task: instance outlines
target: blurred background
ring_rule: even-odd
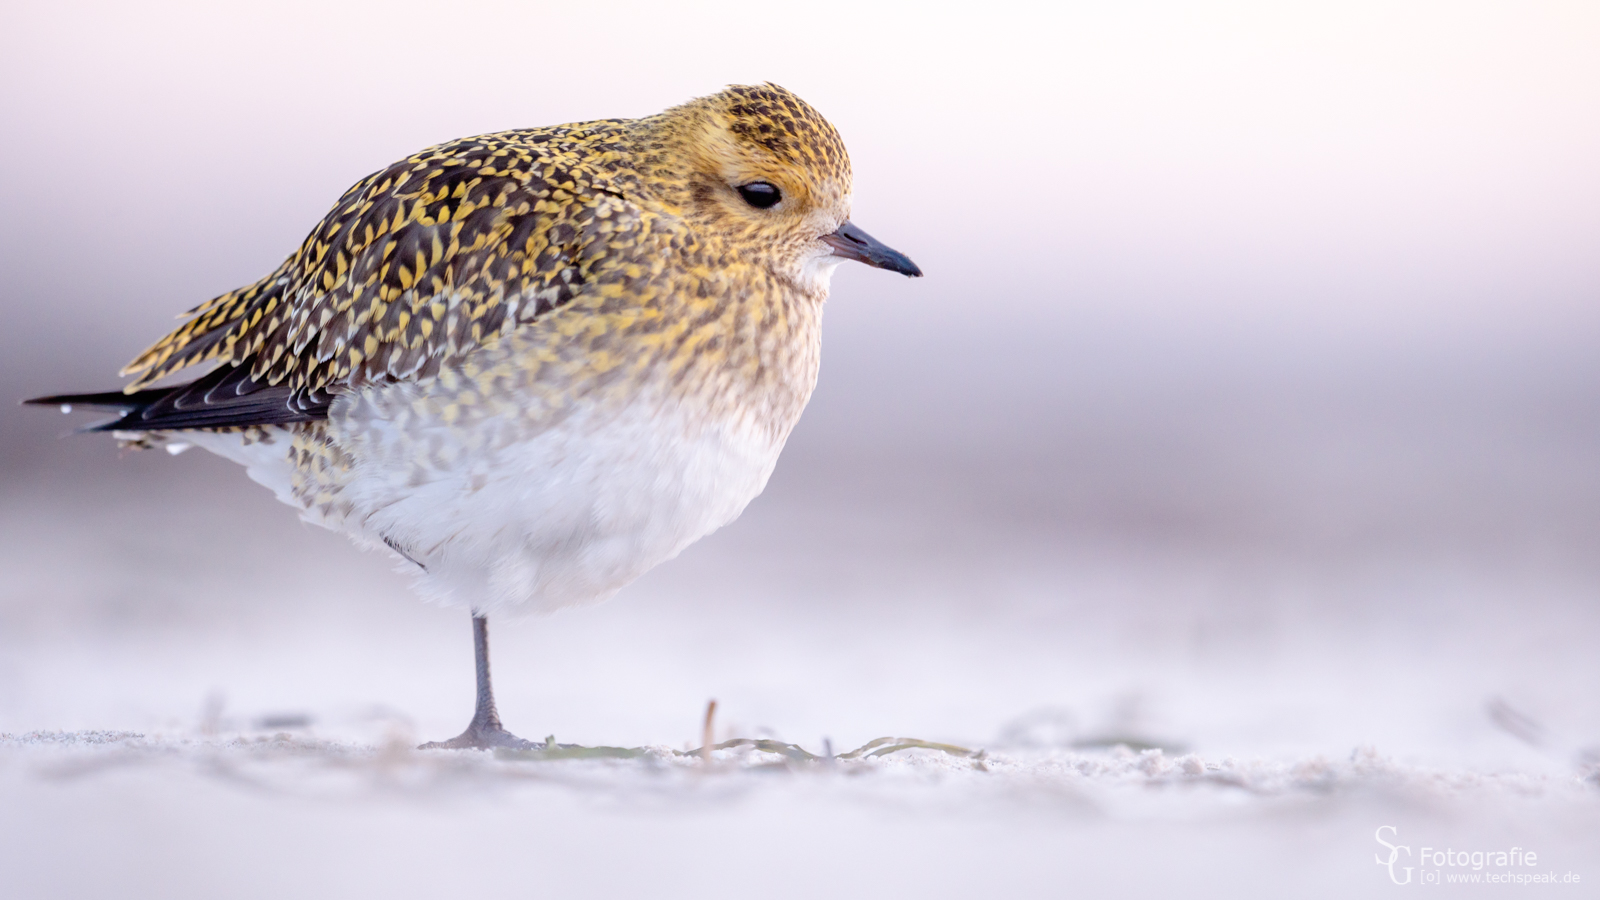
[[[1072,745],[1130,736],[1215,754],[1328,753],[1369,745],[1408,759],[1571,768],[1600,743],[1600,457],[1600,8],[1589,2],[1023,5],[422,3],[121,4],[11,3],[0,93],[0,260],[0,398],[116,387],[115,371],[193,305],[269,272],[351,182],[407,152],[466,133],[646,113],[731,84],[772,80],[798,92],[837,124],[855,161],[855,221],[927,270],[916,282],[859,267],[840,269],[828,307],[821,384],[769,487],[742,518],[603,606],[495,628],[496,665],[503,718],[524,735],[613,745],[694,741],[706,698],[721,700],[725,731],[846,747],[889,732],[997,746]],[[84,419],[0,404],[0,730],[255,728],[295,720],[326,733],[454,735],[471,710],[467,615],[419,604],[391,563],[299,521],[239,471],[206,454],[120,453],[105,436],[61,436]]]

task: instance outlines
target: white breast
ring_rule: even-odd
[[[341,521],[324,523],[371,542],[386,541],[423,567],[419,587],[428,598],[484,611],[509,608],[542,611],[602,600],[701,537],[733,520],[766,485],[784,440],[742,421],[709,421],[697,411],[657,400],[637,399],[614,413],[581,412],[540,433],[484,449],[451,448],[452,432],[445,425],[410,426],[403,435],[384,422],[367,422],[364,446],[383,450],[360,455],[340,494],[350,511]],[[427,467],[414,464],[423,453],[434,459]]]

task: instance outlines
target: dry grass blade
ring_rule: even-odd
[[[711,751],[732,749],[740,747],[749,747],[759,751],[779,754],[793,762],[814,762],[823,758],[809,752],[797,745],[769,739],[749,739],[739,738],[687,751],[674,751],[681,756],[700,756],[708,758]]]
[[[873,740],[859,748],[839,755],[837,759],[845,760],[878,757],[909,749],[929,749],[939,751],[962,758],[980,758],[984,751],[976,751],[955,745],[925,741],[911,738],[884,737]]]
[[[626,748],[606,746],[596,746],[592,747],[575,744],[560,744],[555,742],[553,736],[548,736],[544,745],[531,749],[513,749],[501,748],[494,751],[495,759],[506,760],[530,760],[535,761],[573,759],[629,759],[643,757],[648,753],[645,748]]]
[[[787,763],[812,763],[880,757],[906,750],[917,749],[934,750],[961,758],[982,759],[985,752],[954,745],[900,737],[883,737],[872,741],[854,750],[834,756],[815,754],[798,745],[771,739],[737,738],[714,744],[707,743],[698,748],[681,751],[671,751],[674,756],[710,760],[712,752],[745,748],[754,751],[781,755]],[[645,748],[627,748],[603,746],[590,747],[576,744],[557,744],[552,735],[542,746],[525,750],[498,749],[494,754],[497,759],[513,761],[539,761],[573,759],[627,759],[645,757],[650,751]]]

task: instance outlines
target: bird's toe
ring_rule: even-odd
[[[501,748],[523,750],[534,749],[542,745],[523,739],[500,727],[487,727],[469,726],[463,733],[447,741],[428,742],[419,746],[418,750],[453,749],[469,749],[492,750]]]

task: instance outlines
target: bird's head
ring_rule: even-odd
[[[761,86],[734,86],[640,121],[639,171],[665,204],[700,232],[717,235],[736,248],[753,248],[776,276],[823,291],[837,263],[849,259],[914,277],[923,273],[908,257],[887,247],[851,223],[851,167],[848,154],[835,128],[808,104],[784,88],[769,83]]]

